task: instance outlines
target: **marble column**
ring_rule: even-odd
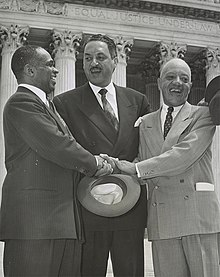
[[[157,80],[159,76],[159,72],[160,68],[159,59],[158,45],[155,46],[148,51],[147,50],[147,54],[144,59],[144,60],[141,65],[142,70],[142,75],[144,79],[145,83],[145,93],[151,106],[152,111],[153,111],[157,110],[160,106],[160,94],[157,83]]]
[[[4,159],[3,123],[3,112],[4,106],[9,97],[15,92],[17,85],[16,80],[11,70],[11,58],[15,50],[26,42],[29,31],[29,27],[20,27],[17,25],[13,25],[9,26],[0,26],[0,40],[2,52],[1,53],[2,58],[1,71],[0,99],[0,158],[0,184],[2,184],[5,174]]]
[[[206,85],[215,77],[220,74],[220,50],[219,48],[213,49],[215,48],[208,48],[206,52]],[[212,162],[213,168],[214,178],[216,186],[216,190],[220,201],[220,126],[216,126],[216,132],[214,136],[212,147],[212,152],[213,158]]]
[[[112,78],[113,82],[118,85],[124,87],[126,87],[126,74],[127,60],[129,57],[133,43],[133,40],[131,39],[127,39],[120,36],[116,36],[118,37],[114,38],[114,41],[116,45],[118,59],[118,63]]]
[[[57,76],[57,82],[55,90],[55,95],[59,94],[65,91],[75,88],[75,82],[76,78],[75,69],[76,56],[79,52],[77,50],[80,44],[82,38],[82,34],[76,34],[69,30],[55,30],[54,28],[52,38],[53,40],[52,45],[54,49],[52,54],[54,55],[55,65],[59,72]]]

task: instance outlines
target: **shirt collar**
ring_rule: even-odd
[[[40,89],[32,85],[26,84],[20,84],[17,86],[21,87],[21,86],[26,88],[30,90],[36,95],[47,105],[48,105],[48,102],[46,97],[46,93]]]
[[[174,108],[173,112],[176,113],[178,113],[180,110],[184,105],[185,104],[178,106],[172,108]],[[162,107],[162,111],[166,113],[167,113],[167,110],[169,106],[164,103],[163,103]]]
[[[113,83],[114,82],[110,82],[110,84],[108,86],[104,87],[100,87],[96,86],[90,82],[89,83],[89,84],[95,95],[97,96],[99,91],[104,88],[109,91],[107,92],[113,95],[115,90]]]

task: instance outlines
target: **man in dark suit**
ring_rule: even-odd
[[[44,277],[49,276],[53,277],[60,276],[79,276],[79,258],[81,251],[81,242],[76,240],[79,236],[78,212],[75,202],[75,188],[74,183],[78,178],[77,172],[90,176],[110,173],[110,166],[103,162],[100,157],[95,157],[78,144],[57,115],[55,110],[51,109],[47,97],[54,89],[58,72],[50,55],[47,51],[40,47],[22,46],[16,50],[12,58],[11,67],[19,85],[16,93],[12,95],[5,105],[3,117],[3,123],[5,143],[5,163],[7,171],[2,190],[2,199],[0,215],[0,239],[5,242],[4,255],[4,276],[20,276],[25,277],[36,276]]]
[[[205,94],[205,100],[209,106],[209,108],[213,123],[216,125],[220,125],[220,75],[217,76],[211,80],[206,89]]]
[[[58,111],[65,121],[72,133],[83,147],[94,154],[106,153],[113,156],[132,161],[137,154],[138,146],[138,128],[134,127],[136,120],[141,116],[149,112],[149,105],[144,95],[132,89],[120,87],[112,83],[112,75],[117,64],[117,60],[116,47],[112,39],[102,35],[94,35],[87,42],[84,49],[84,53],[83,64],[85,73],[89,82],[78,88],[69,91],[55,97],[54,102]],[[121,216],[114,218],[101,217],[91,213],[82,207],[82,213],[85,236],[85,242],[83,246],[82,261],[82,276],[105,276],[106,272],[109,253],[110,253],[113,267],[114,276],[144,276],[144,253],[143,246],[144,230],[146,222],[146,191],[143,186],[140,199],[133,209]],[[108,117],[109,107],[106,108],[106,99],[112,110],[114,119]],[[105,100],[101,94],[100,89],[105,89],[106,95]]]

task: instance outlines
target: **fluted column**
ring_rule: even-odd
[[[54,49],[53,52],[56,67],[59,71],[59,74],[57,76],[57,82],[55,90],[55,95],[59,94],[65,91],[75,88],[75,82],[76,78],[75,69],[76,56],[79,52],[77,50],[80,44],[82,38],[82,34],[76,34],[69,30],[53,30],[53,34],[52,36],[53,40],[52,45]]]
[[[215,77],[220,74],[220,51],[217,47],[216,49],[212,48],[208,48],[206,52],[206,63],[207,61],[206,68],[206,85]],[[220,126],[217,126],[216,129],[216,133],[215,133],[213,142],[212,147],[213,160],[212,161],[214,177],[216,186],[216,190],[219,198],[220,200]]]
[[[29,27],[20,27],[17,25],[12,25],[8,27],[4,26],[0,26],[0,38],[2,53],[1,52],[2,59],[1,74],[0,97],[0,158],[0,183],[1,185],[5,174],[4,159],[3,129],[2,127],[3,116],[3,112],[4,106],[9,97],[15,92],[17,85],[16,80],[11,70],[11,58],[15,50],[26,42],[27,37],[29,33]]]
[[[158,87],[157,80],[159,76],[159,72],[160,68],[159,59],[158,45],[156,45],[156,46],[150,49],[144,59],[141,65],[142,69],[141,68],[143,79],[144,77],[145,85],[145,93],[151,106],[151,109],[154,111],[158,109],[160,105],[160,93]]]
[[[159,45],[160,51],[160,67],[162,68],[164,64],[173,58],[184,58],[187,48],[187,46],[185,45],[179,45],[178,43],[174,42],[168,43],[164,42],[160,42],[160,47]],[[161,94],[160,96],[160,103],[162,104],[163,101],[162,96]]]
[[[192,74],[192,81],[193,87],[192,85],[191,91],[189,95],[188,100],[191,104],[196,105],[197,105],[200,100],[204,98],[204,95],[206,83],[206,68],[205,70],[206,65],[204,55],[204,51],[201,51],[201,52],[194,56],[191,60],[189,64]]]
[[[126,74],[127,60],[129,57],[133,43],[133,40],[131,39],[126,39],[120,36],[118,36],[114,39],[116,46],[117,49],[118,63],[112,78],[114,83],[120,86],[125,87],[126,87]]]

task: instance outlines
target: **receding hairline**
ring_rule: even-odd
[[[163,67],[161,69],[160,73],[160,77],[161,77],[166,69],[169,65],[174,64],[176,65],[176,62],[183,65],[188,69],[190,77],[191,75],[191,70],[188,64],[183,60],[179,58],[174,58],[165,63]]]

